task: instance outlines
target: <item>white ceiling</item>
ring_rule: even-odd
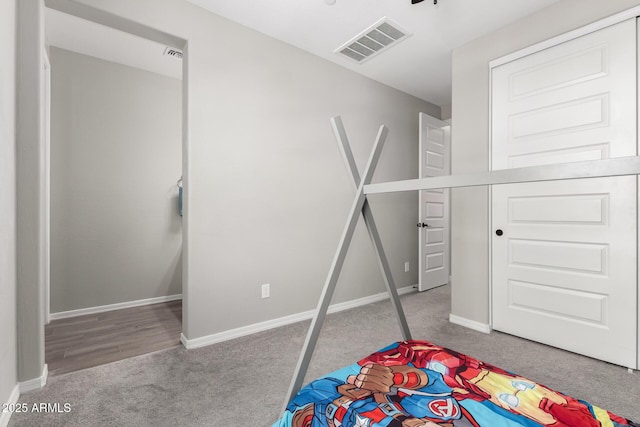
[[[229,19],[295,46],[385,84],[440,106],[451,105],[451,50],[552,4],[560,0],[438,0],[437,6],[430,0],[413,5],[410,0],[335,0],[335,4],[328,5],[329,0],[186,0]],[[80,53],[174,77],[181,78],[181,61],[163,54],[165,46],[142,38],[46,8],[45,23],[47,43]],[[360,64],[334,52],[338,48],[383,17],[388,17],[412,35],[396,45]]]
[[[554,3],[560,0],[439,0],[437,6],[430,0],[413,5],[410,0],[336,0],[333,6],[322,0],[186,0],[220,15],[307,51],[385,84],[440,106],[451,104],[451,50]],[[413,35],[392,48],[360,64],[334,53],[336,49],[386,15]]]

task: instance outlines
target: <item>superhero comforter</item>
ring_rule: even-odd
[[[391,345],[350,366],[334,372],[307,385],[293,398],[281,419],[272,427],[438,427],[506,427],[510,426],[595,427],[616,427],[640,425],[582,401],[575,399],[519,376],[470,357],[425,341],[403,341]]]

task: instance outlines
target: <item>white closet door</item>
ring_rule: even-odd
[[[492,170],[636,155],[636,25],[633,19],[492,69]]]
[[[492,325],[496,329],[629,367],[636,367],[637,265],[636,243],[637,233],[636,177],[622,177],[494,186],[492,190]],[[630,20],[492,69],[492,170],[636,155],[636,20]]]
[[[424,291],[448,283],[450,271],[450,255],[449,251],[450,243],[449,214],[449,190],[437,189],[420,191],[419,227],[419,291]],[[430,177],[446,175],[450,175],[450,124],[420,112],[419,116],[420,164],[420,177]]]
[[[493,202],[493,325],[495,329],[628,367],[636,367],[636,238],[636,199],[632,196],[636,190],[636,176],[569,181],[503,185],[493,187]],[[501,237],[496,234],[497,230],[503,230]]]

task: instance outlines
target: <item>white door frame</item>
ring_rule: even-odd
[[[50,151],[50,128],[51,106],[51,67],[49,57],[45,47],[43,51],[43,65],[41,102],[42,114],[42,134],[40,143],[41,157],[41,162],[40,183],[41,187],[40,196],[41,208],[39,214],[41,227],[40,232],[40,251],[41,255],[40,264],[40,278],[43,289],[43,317],[45,325],[50,324]]]
[[[632,18],[636,18],[640,16],[640,5],[629,9],[582,27],[519,50],[489,62],[489,70],[498,66],[532,54],[594,32],[619,23]]]
[[[17,65],[26,73],[18,81],[18,91],[37,87],[36,94],[26,93],[24,100],[18,100],[18,108],[25,110],[16,124],[17,141],[21,150],[30,153],[18,163],[18,171],[37,171],[38,175],[29,175],[29,182],[18,181],[19,205],[33,220],[32,229],[37,236],[18,236],[23,262],[17,267],[20,271],[24,270],[26,278],[18,278],[18,311],[22,313],[17,322],[22,325],[18,339],[18,352],[27,351],[29,355],[38,354],[30,359],[19,358],[18,369],[19,380],[30,384],[32,379],[37,381],[41,389],[46,381],[46,364],[35,369],[33,362],[39,357],[38,364],[44,363],[44,323],[48,322],[49,290],[49,256],[44,260],[38,259],[45,253],[49,254],[49,175],[43,171],[44,165],[48,165],[50,160],[47,146],[48,128],[43,130],[47,92],[43,88],[49,70],[48,59],[43,59],[45,47],[44,35],[45,23],[43,15],[44,1],[23,3],[17,12],[18,26],[35,30],[35,34],[19,33],[17,38],[22,45],[17,54]],[[183,335],[188,332],[189,287],[188,276],[189,168],[189,146],[188,59],[188,40],[152,29],[143,25],[127,21],[128,28],[162,43],[175,45],[179,40],[185,46],[175,46],[183,49],[182,137],[183,167],[183,309]],[[124,22],[123,18],[116,17],[98,8],[84,7],[79,11],[92,16],[79,16],[109,26],[111,21]],[[62,0],[46,4],[65,13],[75,10],[73,2]],[[38,282],[34,294],[29,283],[31,271]],[[35,297],[38,308],[34,310],[23,310]],[[25,225],[18,225],[19,230],[25,229]]]

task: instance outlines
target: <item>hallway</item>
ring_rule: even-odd
[[[45,357],[50,376],[71,372],[173,347],[179,345],[180,341],[182,310],[182,300],[169,302],[56,320],[52,320],[45,328]]]

